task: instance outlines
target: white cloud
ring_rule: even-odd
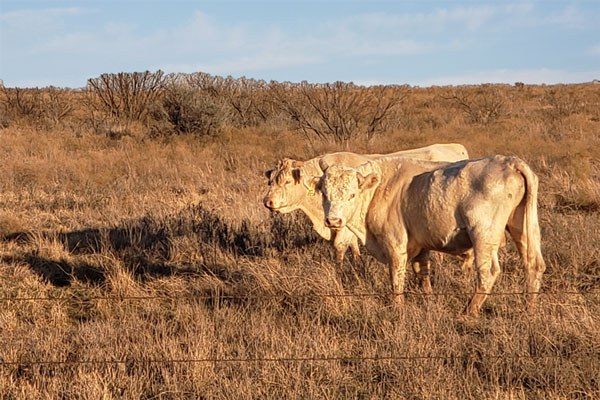
[[[471,73],[445,76],[425,80],[415,83],[420,86],[477,84],[486,83],[507,83],[522,82],[530,84],[540,84],[544,83],[548,84],[559,83],[577,83],[588,82],[600,77],[600,70],[592,71],[572,72],[556,69],[539,68],[541,69],[501,69],[482,71],[475,71]]]
[[[168,72],[195,72],[200,71],[215,74],[224,75],[244,73],[248,71],[259,71],[267,69],[283,68],[287,67],[317,63],[322,60],[314,56],[278,54],[268,53],[264,53],[259,56],[252,57],[244,56],[237,58],[215,63],[172,64],[158,65],[150,69],[162,69]]]
[[[580,28],[593,18],[584,14],[580,9],[570,4],[559,11],[547,13],[538,4],[537,8],[533,3],[522,2],[511,4],[480,4],[447,8],[438,8],[430,12],[422,13],[365,13],[345,18],[340,21],[332,21],[332,24],[342,23],[348,29],[359,31],[364,30],[393,30],[408,33],[412,32],[439,33],[445,31],[454,36],[461,33],[472,33],[484,29],[509,29],[515,25],[524,26],[533,26],[552,25],[573,28]]]
[[[460,58],[481,45],[481,34],[503,29],[507,35],[514,25],[525,26],[560,24],[568,26],[580,23],[584,17],[576,7],[567,7],[553,14],[527,3],[508,4],[490,3],[465,6],[448,6],[421,13],[366,13],[343,17],[321,17],[301,28],[291,29],[277,21],[266,23],[237,23],[232,26],[225,21],[201,12],[190,13],[189,19],[169,28],[159,28],[148,25],[104,21],[104,25],[69,24],[74,17],[94,10],[71,7],[13,11],[0,14],[3,60],[7,54],[18,63],[30,66],[31,82],[46,76],[33,70],[39,60],[46,60],[46,74],[62,74],[64,81],[57,80],[54,84],[85,84],[85,79],[100,73],[144,69],[161,69],[171,72],[204,71],[221,75],[238,75],[269,71],[300,68],[322,66],[329,76],[337,76],[341,79],[351,79],[354,70],[381,71],[385,62],[402,67],[418,60],[417,55],[429,54],[447,60],[449,56]],[[467,83],[477,81],[516,81],[576,79],[564,71],[545,69],[533,70],[492,70],[425,80],[431,84],[442,82]],[[600,54],[600,44],[587,50],[587,54]],[[372,76],[366,76],[363,82],[380,82]],[[413,76],[423,76],[419,71],[411,71]]]
[[[62,8],[28,9],[11,11],[0,13],[0,22],[2,22],[2,32],[17,30],[31,29],[35,30],[46,29],[59,23],[63,18],[73,16],[80,15],[86,11],[80,7],[66,7]]]
[[[455,29],[474,31],[485,25],[494,19],[528,15],[533,8],[530,4],[522,4],[498,6],[486,4],[465,7],[439,8],[427,13],[366,13],[348,17],[341,21],[348,29],[363,30],[400,30],[409,32],[413,30],[438,32],[451,26]]]
[[[61,8],[26,9],[18,10],[0,13],[0,20],[5,22],[14,23],[19,23],[42,19],[49,19],[64,16],[77,15],[82,13],[83,9],[79,7],[63,7]]]
[[[544,21],[548,23],[578,28],[583,26],[586,20],[585,16],[579,9],[572,5],[568,5],[562,10],[556,13],[554,13],[544,18]]]
[[[587,53],[593,55],[600,55],[600,43],[596,45],[589,48],[588,47]]]
[[[190,20],[180,26],[169,29],[160,29],[148,34],[137,34],[134,27],[122,24],[107,23],[102,30],[94,32],[71,32],[55,36],[33,47],[33,51],[52,54],[57,57],[63,54],[93,55],[99,58],[129,60],[135,58],[138,64],[143,64],[150,68],[160,68],[168,71],[187,72],[200,70],[216,74],[234,74],[246,71],[261,71],[314,64],[329,60],[333,57],[408,55],[434,51],[437,47],[433,43],[417,42],[401,35],[385,34],[366,35],[325,24],[312,27],[311,31],[294,36],[276,26],[239,25],[232,27],[220,23],[204,13],[196,12]]]

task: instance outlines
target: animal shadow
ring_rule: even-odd
[[[261,257],[276,251],[284,251],[308,245],[318,240],[308,222],[295,216],[272,215],[268,221],[256,224],[246,220],[234,225],[226,221],[214,211],[195,205],[168,217],[146,216],[137,220],[128,221],[120,226],[112,227],[89,228],[67,232],[17,232],[3,237],[2,241],[14,241],[23,244],[33,242],[40,237],[59,241],[72,255],[84,255],[108,253],[122,261],[125,268],[137,279],[144,280],[178,274],[209,274],[225,280],[240,279],[219,265],[176,265],[171,262],[174,250],[173,243],[176,238],[191,237],[198,243],[199,252],[214,253],[215,247],[232,257],[244,256]],[[33,251],[21,256],[8,258],[26,263],[34,272],[55,286],[68,286],[74,279],[91,284],[103,284],[107,275],[103,268],[79,260],[74,262],[63,259],[55,260],[43,257]]]

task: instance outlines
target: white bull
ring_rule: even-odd
[[[317,157],[304,162],[290,159],[284,159],[273,169],[266,171],[265,175],[269,181],[269,189],[263,200],[264,206],[273,211],[284,213],[300,210],[307,215],[317,233],[326,240],[333,240],[338,262],[342,262],[347,249],[350,248],[354,256],[360,255],[357,238],[349,229],[338,230],[334,236],[324,223],[323,201],[320,194],[316,192],[309,186],[309,182],[315,174],[319,176],[323,173],[318,163],[322,160],[330,164],[338,164],[350,167],[356,167],[368,161],[384,157],[405,157],[423,160],[452,162],[468,158],[468,153],[465,147],[459,144],[435,144],[426,147],[392,153],[386,155],[378,154],[361,155],[349,152],[332,153]]]
[[[498,250],[503,240],[505,229],[509,231],[525,264],[526,276],[526,289],[529,294],[530,306],[534,307],[545,266],[541,251],[537,206],[538,179],[526,163],[515,157],[496,156],[491,158],[459,161],[451,164],[424,162],[398,158],[388,158],[372,161],[355,168],[320,162],[325,175],[313,177],[312,185],[324,194],[325,225],[334,230],[350,229],[376,258],[389,265],[392,293],[396,301],[401,302],[403,298],[404,278],[407,261],[426,251],[434,250],[452,254],[462,254],[470,249],[474,250],[477,285],[476,290],[467,308],[468,314],[477,315],[500,272]]]

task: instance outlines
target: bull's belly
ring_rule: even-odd
[[[450,235],[445,238],[445,240],[435,244],[438,250],[441,251],[454,254],[461,254],[465,251],[472,248],[472,242],[466,228],[456,228]]]
[[[413,236],[412,240],[420,247],[427,250],[434,250],[452,254],[462,254],[467,250],[472,248],[472,243],[466,227],[456,227],[442,232],[438,230],[435,232],[427,231],[416,232]]]

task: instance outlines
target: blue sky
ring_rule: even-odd
[[[260,79],[321,82],[341,80],[365,84],[390,83],[421,85],[524,81],[529,83],[582,82],[600,78],[600,1],[495,2],[469,1],[284,1],[190,1],[108,0],[52,1],[2,0],[0,4],[0,77],[7,86],[85,86],[86,79],[107,72],[151,70],[162,69],[168,72],[202,71],[220,75],[246,76]]]

